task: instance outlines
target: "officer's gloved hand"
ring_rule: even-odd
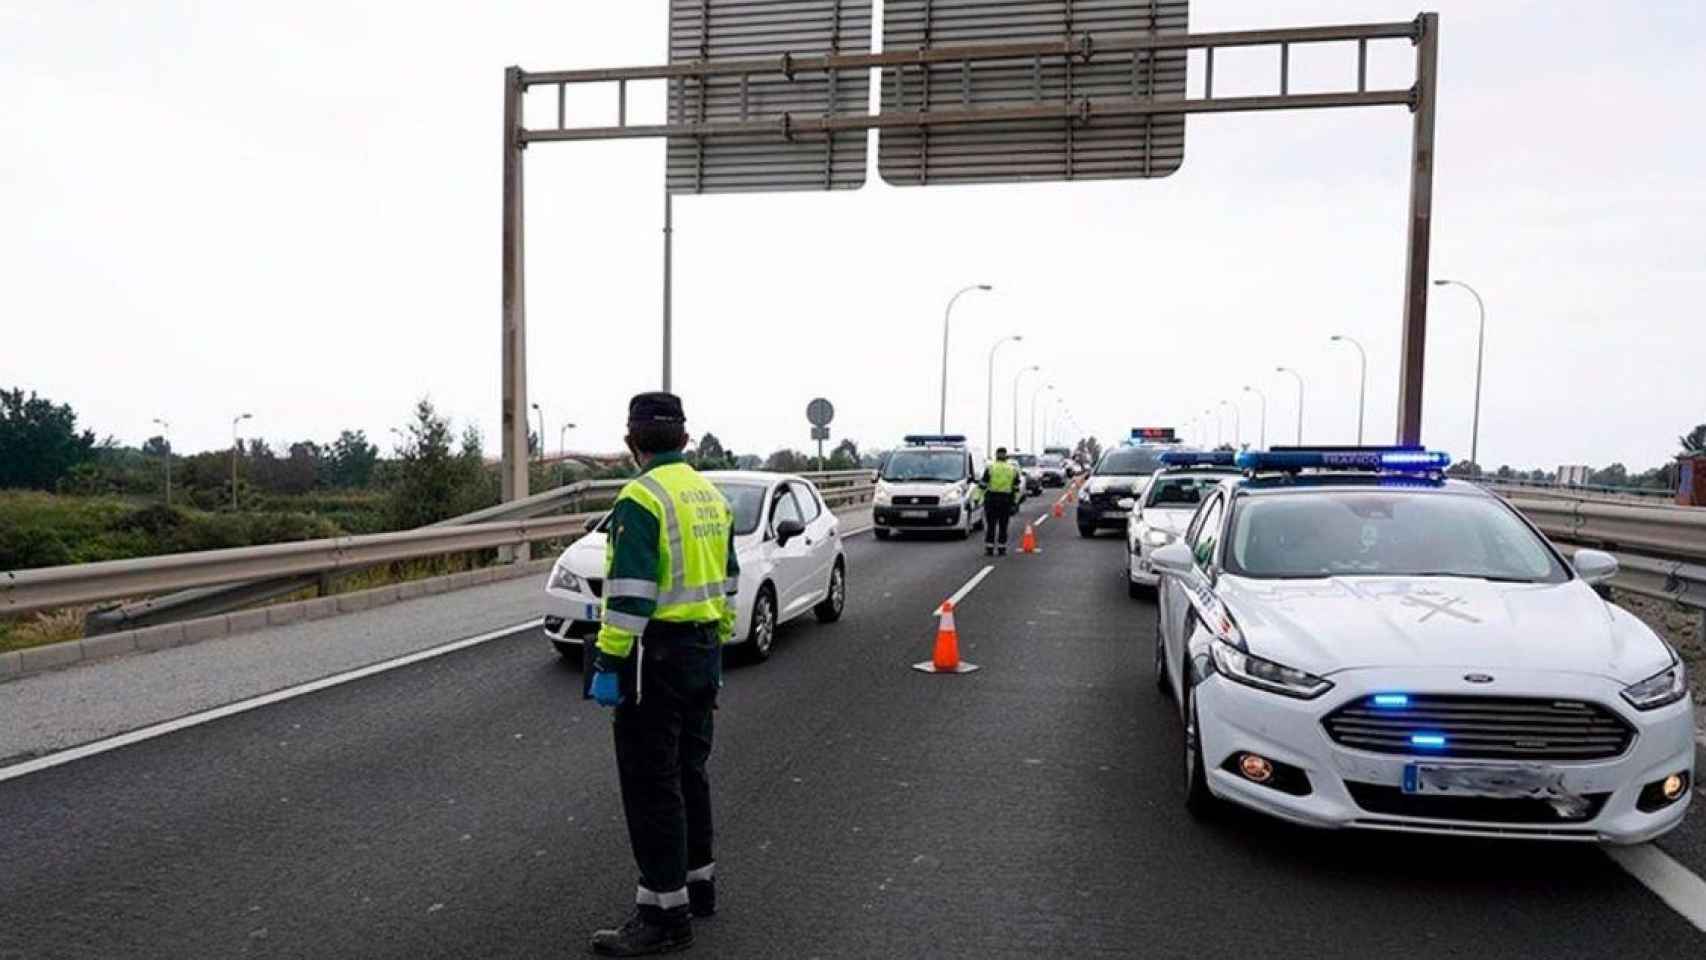
[[[597,668],[591,683],[591,691],[593,698],[600,706],[609,707],[617,706],[622,701],[619,679],[615,672]]]

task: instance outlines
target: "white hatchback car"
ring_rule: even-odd
[[[1672,648],[1642,622],[1595,592],[1618,568],[1612,556],[1583,548],[1568,562],[1513,507],[1478,487],[1443,478],[1444,457],[1410,449],[1340,450],[1241,453],[1250,476],[1225,479],[1208,492],[1182,538],[1152,554],[1163,575],[1154,655],[1157,683],[1178,702],[1184,724],[1186,805],[1196,813],[1228,800],[1298,824],[1490,837],[1638,843],[1677,827],[1689,806],[1695,759],[1693,711],[1683,663]]]
[[[741,571],[737,598],[738,615],[732,644],[740,644],[753,659],[764,660],[771,656],[777,626],[811,611],[821,623],[840,619],[846,600],[846,561],[837,517],[825,506],[814,484],[797,476],[759,472],[711,471],[703,473],[724,495],[734,512],[736,549]],[[544,635],[563,656],[579,660],[582,644],[597,635],[600,619],[606,540],[602,519],[562,554],[548,577],[546,591],[549,601],[544,624]]]
[[[1151,558],[1154,551],[1178,539],[1194,515],[1203,494],[1210,490],[1229,474],[1238,472],[1231,465],[1232,454],[1193,454],[1163,454],[1163,461],[1186,463],[1197,461],[1205,465],[1182,465],[1165,468],[1155,473],[1128,518],[1126,536],[1128,548],[1126,567],[1129,594],[1134,600],[1151,597],[1160,579]],[[1218,467],[1207,465],[1218,461],[1226,465]]]

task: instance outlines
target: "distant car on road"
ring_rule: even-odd
[[[1027,496],[1041,495],[1043,487],[1038,459],[1034,454],[1024,453],[1011,454],[1013,461],[1018,465],[1025,480],[1025,488]]]
[[[1618,568],[1611,555],[1582,548],[1569,562],[1510,505],[1476,486],[1444,478],[1445,457],[1414,449],[1347,450],[1246,452],[1237,459],[1252,475],[1223,480],[1207,492],[1181,539],[1155,550],[1151,561],[1163,574],[1154,649],[1156,683],[1177,702],[1184,726],[1185,804],[1199,814],[1225,800],[1306,825],[1488,837],[1638,843],[1680,824],[1694,792],[1694,721],[1684,664],[1673,649],[1642,622],[1595,592]]]
[[[1037,462],[1041,482],[1044,487],[1064,487],[1068,477],[1065,458],[1058,454],[1046,453],[1039,457]]]
[[[721,491],[733,510],[737,557],[741,566],[737,620],[731,644],[742,644],[741,650],[759,661],[771,656],[777,626],[811,611],[823,623],[840,619],[846,602],[847,571],[838,518],[825,506],[814,484],[797,476],[759,472],[709,471],[703,475]],[[563,656],[578,660],[582,655],[581,645],[596,636],[600,624],[606,541],[605,515],[559,557],[547,580],[548,609],[544,621],[544,635]]]
[[[1176,450],[1180,447],[1144,444],[1120,446],[1107,451],[1079,489],[1077,498],[1076,521],[1079,534],[1084,537],[1092,537],[1102,529],[1124,528],[1130,511],[1144,491],[1149,478],[1161,466],[1160,455],[1167,450]]]

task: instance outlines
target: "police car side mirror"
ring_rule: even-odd
[[[606,515],[602,513],[591,516],[585,523],[583,528],[585,532],[590,533],[595,531],[597,527],[603,520]]]
[[[1191,548],[1182,541],[1176,540],[1155,550],[1151,555],[1151,563],[1161,573],[1174,576],[1185,576],[1195,568],[1194,556]]]
[[[1577,573],[1588,585],[1597,587],[1607,585],[1616,577],[1619,571],[1619,564],[1616,557],[1603,551],[1583,548],[1575,552],[1572,563]]]
[[[805,527],[803,523],[797,520],[790,519],[781,521],[775,527],[776,538],[779,546],[786,546],[789,541],[805,533]]]

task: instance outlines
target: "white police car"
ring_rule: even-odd
[[[847,598],[846,563],[837,518],[824,504],[813,483],[796,476],[758,472],[708,471],[703,474],[724,496],[733,510],[736,554],[741,567],[735,631],[731,640],[756,660],[770,657],[777,626],[811,611],[821,623],[839,620]],[[596,636],[600,625],[606,541],[604,516],[560,556],[547,579],[548,606],[542,632],[564,658],[582,659],[582,644]]]
[[[981,452],[970,446],[963,435],[914,435],[905,436],[904,445],[887,454],[879,471],[873,498],[874,533],[878,539],[887,539],[893,534],[906,531],[950,531],[964,539],[984,524],[982,491],[978,484],[985,466]]]
[[[1163,467],[1154,474],[1128,517],[1126,535],[1128,550],[1125,564],[1129,595],[1134,599],[1148,598],[1160,580],[1150,557],[1154,551],[1178,539],[1194,515],[1204,493],[1214,487],[1229,474],[1238,473],[1233,464],[1234,453],[1228,452],[1164,452],[1160,457]]]
[[[1410,448],[1328,448],[1239,454],[1237,464],[1250,472],[1209,490],[1182,538],[1152,553],[1163,576],[1154,654],[1158,684],[1176,698],[1183,717],[1187,807],[1198,813],[1225,799],[1299,824],[1447,834],[1636,843],[1664,833],[1683,820],[1694,775],[1693,711],[1683,664],[1666,642],[1593,589],[1616,574],[1616,561],[1604,552],[1579,550],[1570,564],[1510,505],[1473,485],[1443,479],[1446,456]]]

